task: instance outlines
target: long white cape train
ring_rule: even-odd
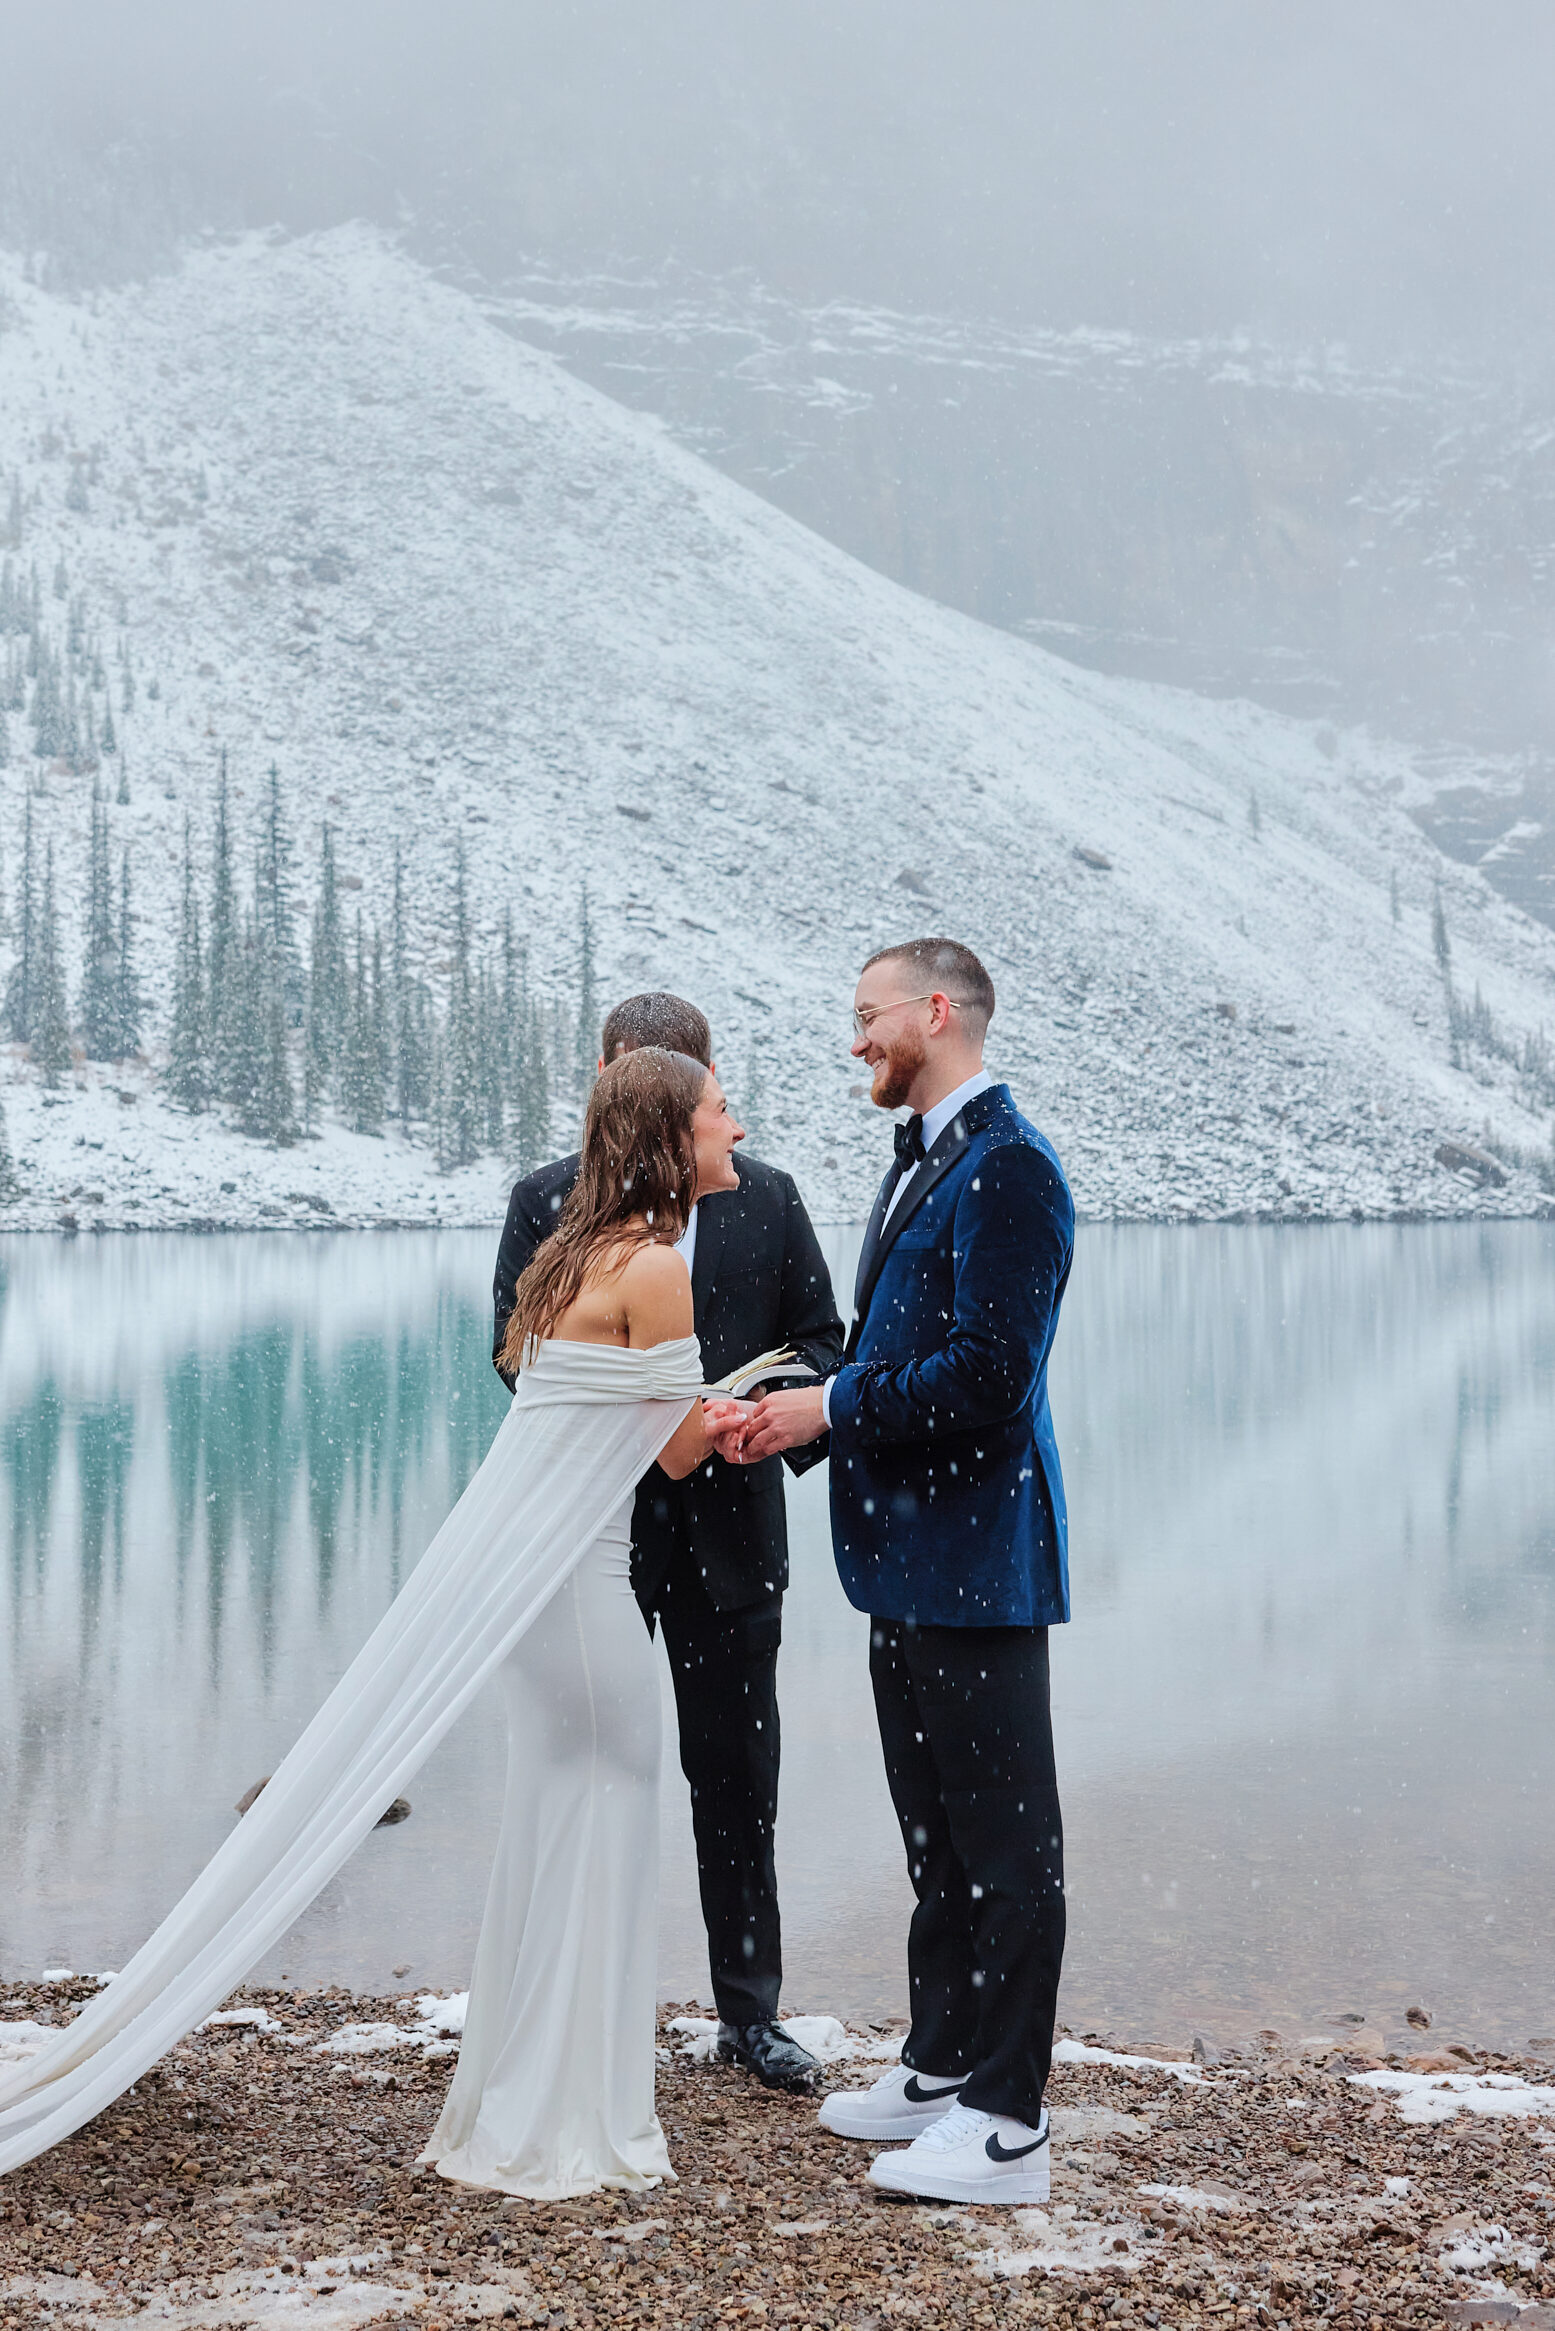
[[[601,1528],[671,1438],[701,1386],[700,1351],[694,1335],[643,1350],[560,1342],[547,1345],[547,1367],[521,1373],[517,1395],[482,1464],[392,1605],[254,1804],[154,1934],[74,2021],[0,2085],[0,2173],[14,2168],[65,2137],[106,2107],[218,2005],[335,1874],[570,1573]]]

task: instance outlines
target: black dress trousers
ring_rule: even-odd
[[[871,1620],[871,1674],[888,1778],[918,1901],[909,1932],[910,2029],[902,2060],[926,2075],[968,2074],[961,2102],[1037,2126],[1050,2066],[1065,1929],[1061,1823],[1052,1740],[1047,1629],[917,1627],[891,1620]]]
[[[782,1595],[778,1591],[735,1611],[716,1610],[688,1554],[678,1549],[650,1607],[662,1624],[676,1695],[681,1763],[689,1787],[700,1891],[715,2002],[721,2020],[740,2026],[776,2017],[781,1982],[781,1936],[774,1849],[780,1755],[776,1670],[781,1637]]]

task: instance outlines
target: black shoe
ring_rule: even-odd
[[[822,2070],[819,2060],[786,2033],[778,2023],[769,2020],[737,2027],[720,2021],[716,2051],[721,2062],[739,2065],[752,2072],[766,2087],[796,2093],[809,2093],[817,2086]]]

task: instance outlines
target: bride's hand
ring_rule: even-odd
[[[733,1464],[743,1462],[743,1445],[745,1434],[754,1411],[750,1404],[731,1400],[703,1402],[703,1425],[709,1441],[724,1460]]]

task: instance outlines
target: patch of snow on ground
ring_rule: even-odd
[[[417,2022],[410,2026],[385,2022],[347,2024],[316,2046],[315,2052],[339,2055],[363,2055],[416,2047],[429,2059],[457,2053],[458,2036],[463,2032],[469,1994],[462,1992],[445,1996],[428,1993],[417,1998]],[[222,2017],[212,2020],[242,2020]]]
[[[22,2064],[35,2055],[52,2039],[58,2036],[58,2028],[24,2019],[0,2022],[0,2068]]]
[[[1076,2204],[1056,2204],[1047,2207],[1018,2208],[1008,2213],[1007,2224],[1021,2240],[1012,2243],[1004,2224],[995,2232],[971,2218],[961,2221],[982,2245],[974,2254],[974,2263],[989,2276],[1017,2278],[1038,2270],[1051,2275],[1087,2275],[1109,2270],[1133,2273],[1144,2263],[1147,2235],[1138,2220],[1122,2219],[1104,2222],[1085,2216]]]
[[[1511,2074],[1428,2074],[1379,2069],[1349,2076],[1351,2084],[1396,2095],[1402,2120],[1419,2124],[1449,2120],[1461,2111],[1487,2116],[1555,2119],[1555,2087],[1532,2083]]]
[[[1146,2133],[1149,2124],[1144,2118],[1103,2105],[1081,2104],[1068,2106],[1053,2106],[1050,2110],[1052,2140],[1055,2148],[1067,2145],[1083,2145],[1116,2136],[1136,2137]]]
[[[1065,2038],[1055,2042],[1052,2054],[1052,2062],[1074,2064],[1105,2064],[1124,2068],[1158,2070],[1166,2073],[1186,2084],[1203,2084],[1203,2075],[1193,2063],[1126,2054],[1088,2045]]]
[[[893,2062],[900,2058],[900,2039],[850,2031],[838,2018],[824,2015],[782,2016],[781,2028],[823,2064],[865,2060]],[[715,2060],[719,2026],[716,2019],[683,2016],[671,2020],[670,2030],[684,2037],[679,2052],[701,2063]]]
[[[1497,2274],[1502,2270],[1530,2271],[1540,2264],[1545,2254],[1543,2246],[1515,2239],[1503,2225],[1491,2224],[1456,2237],[1439,2252],[1439,2263],[1453,2273],[1478,2277]]]
[[[1234,2213],[1248,2206],[1243,2198],[1233,2194],[1186,2186],[1149,2183],[1141,2185],[1137,2190],[1142,2194],[1153,2199],[1169,2201],[1178,2208],[1221,2213]]]
[[[386,2256],[312,2261],[292,2275],[275,2268],[230,2270],[211,2281],[173,2284],[128,2313],[123,2296],[86,2279],[55,2275],[13,2277],[0,2283],[0,2303],[48,2310],[48,2319],[66,2322],[76,2331],[224,2331],[352,2331],[393,2318],[397,2322],[433,2314],[446,2321],[450,2309],[462,2323],[500,2319],[513,2304],[514,2288],[505,2283],[445,2283],[432,2290],[413,2274],[392,2282],[375,2278],[390,2265]]]
[[[418,2018],[427,2033],[436,2036],[457,2036],[463,2033],[470,1994],[466,1991],[443,1996],[427,1992],[419,1996],[416,2003]]]
[[[347,2025],[339,2029],[326,2040],[319,2043],[314,2052],[336,2054],[372,2054],[418,2045],[421,2034],[402,2025],[380,2022]]]

